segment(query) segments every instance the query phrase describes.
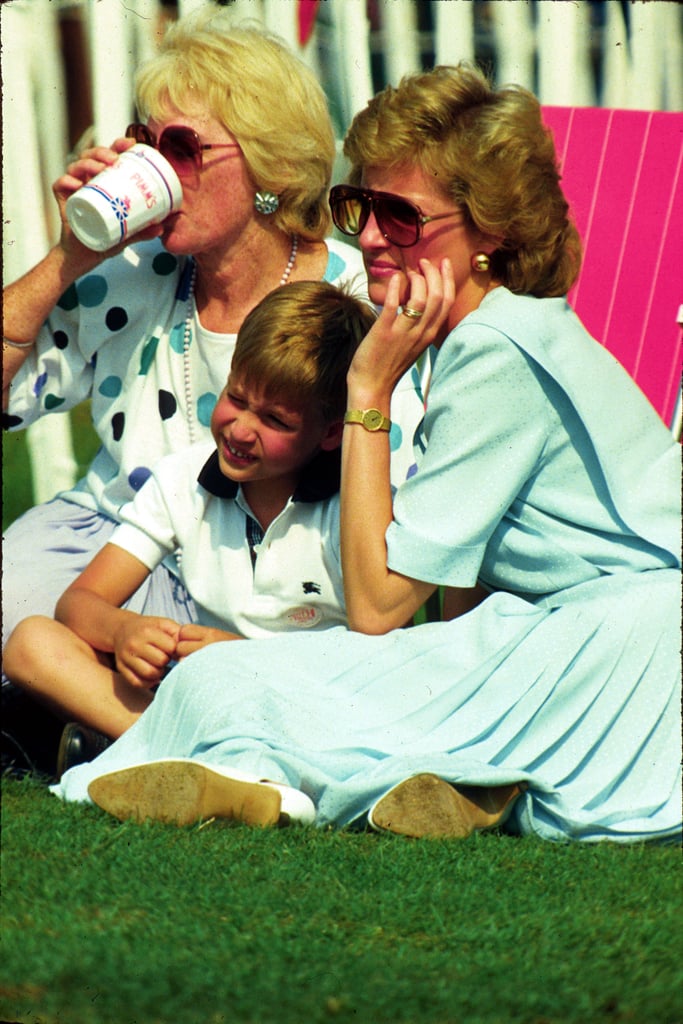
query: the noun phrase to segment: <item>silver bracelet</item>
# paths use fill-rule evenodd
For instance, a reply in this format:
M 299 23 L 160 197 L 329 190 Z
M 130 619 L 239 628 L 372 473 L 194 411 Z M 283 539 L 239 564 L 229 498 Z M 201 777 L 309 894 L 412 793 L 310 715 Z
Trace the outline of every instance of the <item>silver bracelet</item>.
M 19 342 L 13 341 L 3 336 L 3 344 L 13 348 L 21 350 L 30 348 L 34 345 L 35 339 L 33 339 L 27 342 Z

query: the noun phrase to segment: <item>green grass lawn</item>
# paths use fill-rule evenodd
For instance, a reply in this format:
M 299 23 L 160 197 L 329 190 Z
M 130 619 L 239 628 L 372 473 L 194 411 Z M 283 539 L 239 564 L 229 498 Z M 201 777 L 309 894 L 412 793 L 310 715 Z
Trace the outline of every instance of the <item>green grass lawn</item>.
M 33 504 L 33 499 L 30 464 L 24 431 L 3 432 L 2 459 L 2 516 L 3 532 L 19 515 Z M 85 470 L 100 445 L 91 423 L 89 403 L 83 403 L 70 413 L 75 456 L 78 464 L 79 477 Z
M 3 432 L 2 445 L 2 519 L 3 531 L 26 509 L 32 504 L 32 489 L 29 460 L 24 432 Z
M 466 841 L 418 841 L 361 833 L 299 829 L 267 831 L 216 823 L 184 829 L 152 824 L 120 824 L 94 807 L 61 804 L 37 779 L 4 779 L 2 789 L 2 878 L 0 984 L 0 1021 L 27 1024 L 311 1024 L 333 1021 L 378 1024 L 683 1024 L 682 894 L 681 853 L 678 847 L 559 845 L 486 833 Z M 3 528 L 31 503 L 30 479 L 22 434 L 3 438 Z M 83 407 L 74 415 L 77 457 L 84 466 L 96 446 Z
M 678 847 L 559 845 L 486 833 L 464 841 L 424 840 L 308 828 L 268 831 L 216 823 L 187 828 L 117 822 L 93 806 L 64 805 L 32 778 L 2 780 L 2 958 L 0 964 L 0 1020 L 30 1024 L 279 1024 L 329 1022 L 439 1024 L 609 1024 L 679 1024 L 683 1019 L 683 971 L 681 953 L 681 856 Z

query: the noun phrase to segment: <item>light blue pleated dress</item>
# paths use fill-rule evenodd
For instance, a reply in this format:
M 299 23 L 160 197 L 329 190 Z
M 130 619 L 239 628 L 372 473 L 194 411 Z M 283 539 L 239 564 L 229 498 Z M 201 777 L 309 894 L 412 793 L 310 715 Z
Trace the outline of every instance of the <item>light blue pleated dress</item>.
M 372 803 L 392 786 L 417 772 L 431 771 L 452 782 L 488 785 L 524 780 L 528 783 L 505 828 L 551 839 L 669 840 L 681 835 L 680 530 L 680 448 L 618 364 L 588 336 L 564 300 L 517 297 L 499 287 L 451 333 L 438 354 L 419 446 L 418 470 L 399 490 L 388 538 L 389 567 L 410 576 L 452 586 L 471 586 L 478 578 L 492 593 L 478 608 L 456 620 L 367 637 L 338 628 L 317 636 L 302 634 L 213 645 L 192 656 L 169 675 L 140 721 L 93 763 L 69 770 L 54 791 L 67 800 L 86 800 L 89 780 L 109 771 L 164 757 L 188 757 L 291 784 L 312 796 L 320 825 L 361 822 Z

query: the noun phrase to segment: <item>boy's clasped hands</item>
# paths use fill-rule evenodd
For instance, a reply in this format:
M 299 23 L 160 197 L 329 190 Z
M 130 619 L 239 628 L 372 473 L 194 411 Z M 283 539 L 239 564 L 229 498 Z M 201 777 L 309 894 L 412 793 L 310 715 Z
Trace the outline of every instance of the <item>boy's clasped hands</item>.
M 150 688 L 158 684 L 171 664 L 210 644 L 229 640 L 242 639 L 238 634 L 195 623 L 180 624 L 168 618 L 131 613 L 124 617 L 115 634 L 113 655 L 117 669 L 128 683 L 136 687 Z

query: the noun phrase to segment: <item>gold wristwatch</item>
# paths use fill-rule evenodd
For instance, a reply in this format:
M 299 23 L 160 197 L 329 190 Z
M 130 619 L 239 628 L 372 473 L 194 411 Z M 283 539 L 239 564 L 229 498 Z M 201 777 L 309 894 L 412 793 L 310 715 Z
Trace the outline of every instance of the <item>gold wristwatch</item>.
M 372 432 L 380 431 L 389 432 L 391 428 L 391 420 L 383 415 L 379 410 L 373 408 L 365 410 L 348 410 L 345 414 L 344 419 L 344 423 L 359 424 L 369 431 Z

